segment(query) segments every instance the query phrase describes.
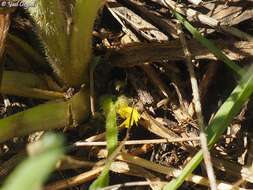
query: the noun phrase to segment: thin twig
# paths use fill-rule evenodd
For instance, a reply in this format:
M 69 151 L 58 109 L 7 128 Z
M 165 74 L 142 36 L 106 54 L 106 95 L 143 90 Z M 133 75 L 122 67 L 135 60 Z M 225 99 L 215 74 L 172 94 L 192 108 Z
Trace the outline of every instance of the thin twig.
M 95 135 L 92 136 L 87 138 L 83 141 L 81 142 L 93 142 L 101 140 L 99 141 L 101 141 L 105 139 L 105 132 L 102 132 L 102 133 Z M 119 126 L 118 129 L 120 131 L 126 128 L 123 126 Z
M 142 186 L 146 186 L 154 184 L 156 185 L 159 184 L 165 184 L 166 182 L 157 181 L 157 182 L 140 181 L 139 181 L 134 181 L 136 182 L 128 182 L 120 184 L 113 185 L 102 188 L 97 189 L 100 190 L 117 190 L 124 187 L 131 187 Z
M 177 169 L 170 167 L 160 165 L 147 160 L 143 159 L 139 157 L 124 153 L 121 153 L 117 158 L 118 160 L 123 161 L 137 165 L 150 170 L 153 171 L 173 177 L 177 177 L 181 174 L 182 170 Z M 190 174 L 186 179 L 186 180 L 200 185 L 208 186 L 210 185 L 210 181 L 206 178 L 198 175 Z M 218 184 L 217 187 L 218 190 L 222 190 L 226 189 L 227 190 L 231 190 L 233 189 L 233 185 L 230 184 L 223 181 L 217 181 Z M 247 190 L 244 188 L 238 188 L 238 190 Z
M 101 166 L 87 172 L 79 174 L 79 175 L 72 177 L 68 179 L 61 180 L 51 184 L 47 185 L 43 190 L 56 190 L 73 187 L 74 186 L 82 184 L 95 178 L 96 178 L 103 169 L 105 167 Z
M 119 160 L 134 164 L 153 171 L 174 177 L 180 176 L 181 170 L 176 169 L 169 167 L 163 166 L 141 158 L 124 153 L 122 153 L 116 158 Z M 100 166 L 96 168 L 89 171 L 70 178 L 58 181 L 52 184 L 47 185 L 43 190 L 56 190 L 73 187 L 77 185 L 79 185 L 89 181 L 97 177 L 104 167 Z M 209 182 L 207 178 L 200 176 L 191 174 L 187 179 L 187 181 L 190 181 L 194 183 L 206 186 L 210 185 L 209 184 Z M 234 189 L 232 185 L 221 181 L 218 181 L 218 190 L 223 190 L 225 189 L 230 190 Z M 242 188 L 238 188 L 238 190 L 247 190 L 243 188 Z M 150 182 L 148 185 L 151 184 Z
M 94 118 L 95 115 L 95 91 L 94 87 L 95 89 L 94 84 L 94 72 L 99 62 L 99 58 L 94 58 L 94 59 L 90 66 L 90 74 L 89 72 L 90 76 L 90 99 L 91 113 Z
M 189 141 L 198 141 L 201 139 L 198 137 L 195 137 L 191 138 L 184 138 L 166 139 L 160 139 L 142 140 L 133 140 L 127 141 L 123 144 L 126 145 L 136 145 L 149 144 L 153 144 L 170 143 L 180 142 Z M 106 142 L 105 141 L 101 141 L 99 142 L 78 142 L 74 143 L 74 146 L 78 147 L 83 146 L 106 146 Z
M 207 140 L 204 129 L 205 128 L 204 121 L 202 113 L 201 105 L 197 79 L 196 78 L 192 62 L 191 54 L 187 46 L 186 40 L 181 27 L 181 25 L 179 22 L 178 27 L 178 32 L 179 36 L 184 52 L 188 68 L 189 71 L 193 94 L 193 101 L 195 110 L 197 117 L 198 123 L 200 127 L 200 139 L 201 147 L 203 152 L 204 160 L 206 167 L 208 177 L 210 181 L 210 186 L 212 190 L 217 190 L 217 185 L 213 167 L 212 166 L 210 153 L 208 149 Z

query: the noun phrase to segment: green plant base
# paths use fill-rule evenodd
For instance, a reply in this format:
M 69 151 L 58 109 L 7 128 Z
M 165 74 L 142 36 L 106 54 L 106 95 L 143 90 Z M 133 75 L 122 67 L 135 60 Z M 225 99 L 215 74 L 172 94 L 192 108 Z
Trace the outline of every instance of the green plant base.
M 83 89 L 69 100 L 58 100 L 46 103 L 16 114 L 10 116 L 6 118 L 0 120 L 0 143 L 12 138 L 15 137 L 27 135 L 33 132 L 43 130 L 51 130 L 59 128 L 69 127 L 72 126 L 76 126 L 87 119 L 89 115 L 90 111 L 89 97 L 89 93 L 88 89 Z

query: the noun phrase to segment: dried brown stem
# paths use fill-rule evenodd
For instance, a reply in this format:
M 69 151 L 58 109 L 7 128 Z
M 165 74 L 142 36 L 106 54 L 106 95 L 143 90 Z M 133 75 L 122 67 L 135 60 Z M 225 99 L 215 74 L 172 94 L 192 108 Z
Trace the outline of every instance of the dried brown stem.
M 181 45 L 179 41 L 172 41 L 174 42 L 162 43 L 153 42 L 149 43 L 131 43 L 127 45 L 122 46 L 110 49 L 109 50 L 106 56 L 109 61 L 110 61 L 112 65 L 120 67 L 131 67 L 144 64 L 144 63 L 148 62 L 169 61 L 173 61 L 184 60 L 185 58 Z M 212 40 L 231 60 L 240 60 L 247 59 L 253 55 L 253 42 L 249 42 L 245 41 L 238 42 L 231 40 L 227 41 L 223 40 Z M 187 43 L 195 59 L 206 59 L 217 60 L 217 58 L 206 48 L 202 46 L 194 40 L 189 40 Z

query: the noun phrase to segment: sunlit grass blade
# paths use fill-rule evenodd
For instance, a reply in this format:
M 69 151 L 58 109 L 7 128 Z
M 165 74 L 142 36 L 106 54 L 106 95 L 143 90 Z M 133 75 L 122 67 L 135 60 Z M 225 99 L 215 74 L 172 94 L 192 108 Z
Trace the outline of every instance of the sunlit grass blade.
M 206 131 L 208 142 L 209 149 L 216 143 L 218 139 L 223 133 L 236 115 L 241 109 L 244 103 L 248 100 L 251 95 L 253 91 L 253 64 L 248 70 L 243 78 L 242 78 L 237 86 L 228 98 L 223 104 L 218 111 L 210 123 Z M 181 174 L 177 179 L 173 180 L 167 185 L 165 186 L 164 190 L 175 190 L 180 187 L 189 174 L 193 172 L 193 171 L 199 164 L 202 160 L 203 156 L 202 151 L 199 151 L 184 168 Z
M 107 97 L 103 100 L 102 107 L 106 117 L 106 136 L 108 155 L 109 155 L 116 149 L 118 142 L 118 132 L 116 120 L 116 110 L 115 103 L 112 98 L 113 97 Z
M 28 158 L 19 165 L 17 167 L 11 175 L 7 179 L 4 184 L 1 190 L 12 190 L 16 189 L 21 190 L 31 190 L 40 189 L 43 183 L 47 178 L 50 173 L 55 169 L 56 163 L 63 154 L 63 140 L 61 136 L 51 134 L 45 136 L 41 141 L 37 142 L 37 147 L 38 149 L 36 153 Z
M 113 97 L 104 97 L 102 101 L 102 107 L 105 114 L 106 120 L 106 138 L 108 154 L 110 156 L 115 150 L 117 146 L 118 142 L 118 132 L 116 120 L 116 108 L 115 103 L 112 98 Z M 107 186 L 109 183 L 109 172 L 112 161 L 113 160 L 109 160 L 106 164 L 102 172 L 99 176 L 92 184 L 89 189 L 89 190 L 93 190 Z
M 82 82 L 87 81 L 88 75 L 88 68 L 92 53 L 92 34 L 94 22 L 96 18 L 98 10 L 101 7 L 103 0 L 77 0 L 73 13 L 73 24 L 71 33 L 70 46 L 71 56 L 70 54 L 72 73 L 73 85 L 80 85 Z
M 107 163 L 105 167 L 103 169 L 101 173 L 98 177 L 91 185 L 89 188 L 89 190 L 95 190 L 100 188 L 105 187 L 109 185 L 109 175 L 110 167 L 111 163 Z
M 201 33 L 193 26 L 182 16 L 178 12 L 174 11 L 173 13 L 174 13 L 176 17 L 193 36 L 196 40 L 198 40 L 201 44 L 207 48 L 220 60 L 227 64 L 228 68 L 229 67 L 236 73 L 240 76 L 243 76 L 245 73 L 246 72 L 235 63 L 228 58 L 212 41 L 207 39 L 208 38 L 203 37 Z

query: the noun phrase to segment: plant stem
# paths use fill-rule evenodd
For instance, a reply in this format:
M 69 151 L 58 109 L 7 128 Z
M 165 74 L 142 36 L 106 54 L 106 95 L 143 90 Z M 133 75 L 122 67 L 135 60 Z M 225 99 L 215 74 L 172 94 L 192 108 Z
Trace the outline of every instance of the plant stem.
M 25 73 L 13 71 L 4 71 L 3 74 L 3 78 L 1 86 L 0 91 L 3 94 L 19 96 L 32 98 L 36 98 L 49 100 L 63 98 L 65 97 L 65 93 L 53 91 L 49 91 L 47 85 L 38 77 L 33 74 L 29 73 Z
M 71 126 L 75 126 L 82 122 L 86 120 L 90 112 L 89 99 L 89 93 L 87 89 L 83 89 L 75 95 L 70 99 L 66 101 L 64 100 L 60 100 L 46 103 L 27 110 L 10 116 L 6 118 L 0 120 L 0 143 L 5 141 L 16 136 L 21 136 L 26 135 L 35 131 L 46 130 L 52 130 L 58 128 L 68 127 Z
M 216 179 L 213 167 L 211 160 L 211 156 L 207 145 L 207 140 L 205 132 L 205 127 L 201 104 L 200 100 L 199 89 L 198 84 L 193 65 L 192 64 L 192 56 L 188 48 L 188 46 L 186 42 L 186 39 L 183 33 L 182 28 L 180 23 L 178 23 L 178 33 L 184 52 L 188 69 L 190 75 L 190 79 L 192 88 L 193 99 L 194 107 L 196 113 L 197 119 L 200 129 L 200 136 L 199 134 L 201 147 L 203 154 L 204 162 L 206 166 L 206 170 L 208 178 L 209 178 L 211 190 L 217 190 L 217 186 Z

